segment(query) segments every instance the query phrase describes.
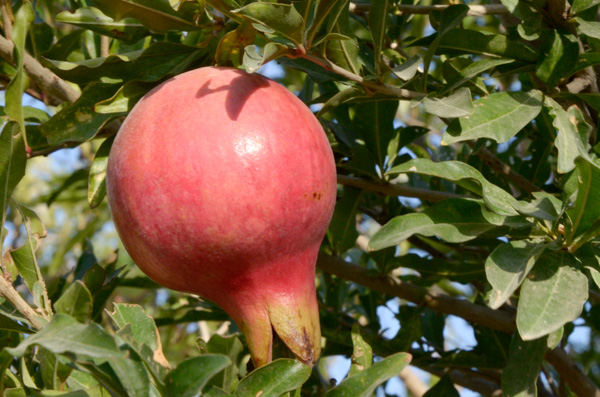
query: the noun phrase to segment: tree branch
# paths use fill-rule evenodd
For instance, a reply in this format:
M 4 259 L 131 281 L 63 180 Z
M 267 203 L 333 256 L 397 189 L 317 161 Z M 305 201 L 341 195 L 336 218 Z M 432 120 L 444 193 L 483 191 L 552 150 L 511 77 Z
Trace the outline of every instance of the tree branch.
M 436 11 L 443 11 L 444 9 L 449 7 L 449 5 L 410 5 L 400 4 L 393 8 L 396 15 L 409 14 L 429 14 Z M 510 14 L 509 10 L 501 4 L 494 4 L 492 5 L 469 5 L 469 10 L 466 16 L 476 16 L 500 14 Z M 359 3 L 350 3 L 349 8 L 349 12 L 369 12 L 371 4 Z
M 320 254 L 316 265 L 323 271 L 367 287 L 375 291 L 398 297 L 405 300 L 441 313 L 450 314 L 463 318 L 469 322 L 484 326 L 501 332 L 512 333 L 516 330 L 516 323 L 514 314 L 492 309 L 472 303 L 463 299 L 459 299 L 405 282 L 391 276 L 379 277 L 372 277 L 368 270 L 362 267 L 351 264 L 333 256 Z M 546 358 L 554 367 L 571 389 L 580 397 L 600 397 L 600 391 L 561 348 L 556 348 L 546 354 Z
M 80 93 L 75 89 L 51 71 L 43 66 L 34 58 L 26 52 L 24 55 L 24 69 L 27 74 L 36 84 L 40 88 L 61 101 L 73 102 L 79 97 Z M 0 35 L 0 56 L 9 62 L 13 63 L 13 49 L 14 47 L 13 42 Z
M 306 59 L 349 80 L 359 83 L 373 93 L 378 93 L 395 97 L 399 99 L 409 100 L 422 98 L 426 96 L 425 94 L 400 88 L 385 84 L 367 80 L 360 76 L 346 70 L 325 59 L 310 54 L 306 54 L 301 57 Z
M 337 178 L 338 183 L 343 185 L 367 190 L 391 196 L 401 196 L 418 198 L 427 201 L 438 202 L 450 198 L 455 198 L 466 197 L 457 194 L 446 192 L 442 192 L 430 190 L 399 185 L 387 184 L 381 184 L 363 179 L 344 175 L 338 175 Z
M 34 329 L 38 330 L 42 329 L 42 326 L 37 319 L 38 315 L 32 307 L 25 301 L 14 287 L 12 283 L 5 278 L 5 274 L 0 274 L 0 294 L 10 302 L 28 321 Z
M 541 189 L 519 174 L 513 170 L 510 166 L 503 162 L 490 151 L 485 148 L 480 148 L 475 154 L 487 165 L 494 170 L 508 179 L 512 183 L 524 191 L 529 193 L 541 191 Z M 467 143 L 472 150 L 475 145 L 473 142 L 469 141 Z

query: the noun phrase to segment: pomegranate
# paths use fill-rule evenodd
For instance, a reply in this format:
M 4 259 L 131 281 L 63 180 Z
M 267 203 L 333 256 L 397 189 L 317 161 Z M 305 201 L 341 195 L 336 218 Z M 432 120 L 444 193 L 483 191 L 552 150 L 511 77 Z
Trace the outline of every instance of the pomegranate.
M 262 76 L 228 68 L 208 67 L 181 74 L 156 87 L 136 105 L 124 122 L 113 144 L 108 162 L 107 193 L 114 222 L 125 247 L 137 265 L 156 282 L 168 288 L 197 294 L 218 304 L 234 319 L 244 334 L 255 366 L 262 366 L 272 359 L 273 329 L 299 360 L 310 365 L 318 359 L 320 352 L 320 329 L 314 275 L 317 253 L 333 211 L 336 192 L 335 164 L 330 146 L 321 126 L 310 110 L 284 87 Z

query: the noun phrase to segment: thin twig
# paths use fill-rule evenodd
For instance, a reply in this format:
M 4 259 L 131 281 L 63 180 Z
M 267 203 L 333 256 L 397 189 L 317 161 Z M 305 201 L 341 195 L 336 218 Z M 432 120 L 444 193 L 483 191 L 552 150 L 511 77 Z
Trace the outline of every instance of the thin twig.
M 364 79 L 363 77 L 348 71 L 336 65 L 328 60 L 318 57 L 312 54 L 306 54 L 301 57 L 314 63 L 347 79 L 358 83 L 362 85 L 370 91 L 376 93 L 392 96 L 398 99 L 410 100 L 415 99 L 420 99 L 426 96 L 425 94 L 400 88 L 377 82 Z
M 40 88 L 61 101 L 74 102 L 80 96 L 79 92 L 51 71 L 43 66 L 34 58 L 25 51 L 23 62 L 24 69 L 27 74 L 36 84 Z M 9 62 L 13 63 L 13 52 L 14 44 L 9 40 L 0 35 L 0 56 Z
M 5 278 L 5 274 L 0 274 L 0 295 L 7 299 L 28 321 L 34 329 L 39 330 L 43 327 L 37 319 L 38 315 L 32 307 L 25 301 L 14 287 L 12 283 Z
M 405 386 L 412 396 L 417 397 L 421 397 L 427 392 L 428 388 L 424 383 L 415 373 L 410 367 L 406 367 L 405 369 L 400 372 L 399 376 Z
M 375 291 L 397 297 L 441 313 L 456 315 L 470 322 L 484 326 L 501 332 L 512 333 L 516 331 L 516 322 L 514 314 L 492 309 L 472 303 L 463 299 L 454 298 L 444 294 L 431 291 L 425 288 L 411 284 L 390 276 L 380 277 L 373 277 L 366 268 L 351 264 L 333 256 L 320 254 L 316 265 L 323 271 L 367 287 Z M 548 362 L 552 364 L 561 377 L 579 397 L 600 397 L 600 391 L 569 356 L 559 347 L 547 353 L 545 357 Z
M 4 32 L 9 41 L 11 39 L 12 27 L 12 17 L 11 2 L 7 0 L 1 0 L 1 9 L 3 25 Z
M 409 14 L 429 14 L 436 11 L 442 11 L 450 6 L 448 5 L 410 5 L 400 4 L 393 8 L 396 15 Z M 510 14 L 510 11 L 502 5 L 498 4 L 493 4 L 491 5 L 469 5 L 469 10 L 467 14 L 469 16 L 476 16 L 500 14 Z M 363 3 L 350 3 L 349 7 L 349 11 L 353 13 L 360 13 L 369 12 L 371 4 Z
M 524 191 L 529 193 L 541 191 L 541 189 L 516 172 L 508 165 L 502 161 L 486 148 L 480 148 L 475 154 L 487 165 L 494 170 L 508 179 L 512 183 Z M 467 144 L 473 149 L 475 145 L 474 142 L 468 141 Z
M 363 179 L 344 175 L 338 175 L 337 180 L 339 184 L 346 186 L 359 188 L 391 196 L 398 196 L 411 197 L 433 202 L 438 202 L 450 198 L 455 198 L 466 197 L 453 193 L 436 191 L 399 185 L 385 184 L 380 184 Z

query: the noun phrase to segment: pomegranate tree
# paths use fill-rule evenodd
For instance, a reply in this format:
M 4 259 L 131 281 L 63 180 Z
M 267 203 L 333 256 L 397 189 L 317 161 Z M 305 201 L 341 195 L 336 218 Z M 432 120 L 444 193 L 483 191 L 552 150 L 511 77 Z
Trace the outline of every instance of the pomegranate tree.
M 320 329 L 314 279 L 316 257 L 332 213 L 336 192 L 335 164 L 330 146 L 321 126 L 310 110 L 284 87 L 262 76 L 228 68 L 207 67 L 181 74 L 165 82 L 146 95 L 133 109 L 123 124 L 112 147 L 108 163 L 107 189 L 111 211 L 119 234 L 128 252 L 139 267 L 156 282 L 171 289 L 197 294 L 218 304 L 234 319 L 244 334 L 255 366 L 264 365 L 272 359 L 273 330 L 300 360 L 310 365 L 318 359 L 320 352 Z

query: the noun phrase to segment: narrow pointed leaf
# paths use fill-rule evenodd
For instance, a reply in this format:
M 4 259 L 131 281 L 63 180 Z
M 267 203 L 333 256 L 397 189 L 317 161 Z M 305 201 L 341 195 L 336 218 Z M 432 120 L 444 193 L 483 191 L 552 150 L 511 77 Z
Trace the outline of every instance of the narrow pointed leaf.
M 557 130 L 557 136 L 555 144 L 558 150 L 558 162 L 557 169 L 559 173 L 566 173 L 572 171 L 575 167 L 575 160 L 580 156 L 585 158 L 589 158 L 588 153 L 588 149 L 589 145 L 582 134 L 580 134 L 577 123 L 577 118 L 573 117 L 566 111 L 557 102 L 546 96 L 545 103 L 553 120 L 553 125 Z
M 373 356 L 372 349 L 366 341 L 362 337 L 360 334 L 360 328 L 356 322 L 352 328 L 351 334 L 354 350 L 351 359 L 351 367 L 348 376 L 350 377 L 362 371 L 371 367 L 373 363 Z
M 19 134 L 19 127 L 17 123 L 10 121 L 5 124 L 0 135 L 0 208 L 1 214 L 0 231 L 4 226 L 7 206 L 13 191 L 16 186 L 25 174 L 26 164 L 27 160 L 24 141 L 22 134 Z
M 154 32 L 163 33 L 171 30 L 186 31 L 191 31 L 201 29 L 193 20 L 186 15 L 173 9 L 167 0 L 97 0 L 93 3 L 105 13 L 119 21 L 124 18 L 134 18 L 138 20 L 145 26 Z
M 448 161 L 437 163 L 427 159 L 414 159 L 406 162 L 391 169 L 387 174 L 414 173 L 439 177 L 451 181 L 464 188 L 482 197 L 489 209 L 503 215 L 515 215 L 519 213 L 514 209 L 518 202 L 513 196 L 499 187 L 487 181 L 479 171 L 465 163 L 457 161 Z
M 96 153 L 90 169 L 88 184 L 88 202 L 91 208 L 95 208 L 100 205 L 106 194 L 106 186 L 105 182 L 108 162 L 108 158 L 114 137 L 112 137 L 105 140 L 101 145 Z
M 445 34 L 441 41 L 439 42 L 436 54 L 450 53 L 455 54 L 458 52 L 506 58 L 518 60 L 530 63 L 535 63 L 539 57 L 535 49 L 529 46 L 514 40 L 510 40 L 506 35 L 492 35 L 469 29 L 453 29 Z M 435 39 L 438 33 L 418 40 L 412 43 L 411 46 L 421 46 L 426 47 L 430 46 Z
M 580 157 L 576 162 L 579 173 L 577 180 L 577 197 L 573 206 L 567 212 L 572 221 L 573 225 L 570 233 L 566 237 L 569 243 L 573 241 L 576 237 L 584 233 L 592 231 L 591 228 L 600 217 L 600 167 L 596 164 Z
M 328 233 L 333 243 L 336 248 L 337 252 L 342 253 L 355 246 L 356 240 L 358 236 L 358 232 L 356 226 L 356 215 L 362 195 L 362 190 L 348 187 L 345 187 L 342 199 L 337 202 L 332 219 L 329 226 Z
M 66 11 L 61 13 L 56 16 L 56 21 L 67 23 L 104 35 L 129 43 L 133 43 L 150 34 L 149 30 L 145 26 L 135 19 L 131 18 L 126 18 L 116 21 L 103 13 L 98 8 L 92 7 L 83 7 L 76 9 L 73 13 Z
M 15 67 L 15 73 L 13 77 L 6 88 L 5 97 L 6 104 L 5 111 L 9 119 L 18 123 L 19 129 L 24 136 L 25 132 L 25 125 L 24 114 L 22 104 L 22 98 L 25 90 L 28 84 L 28 80 L 23 67 L 25 52 L 25 45 L 29 26 L 34 19 L 35 15 L 32 5 L 28 2 L 24 2 L 18 10 L 15 16 L 15 20 L 11 32 L 12 40 L 14 44 L 13 51 L 13 55 Z
M 423 82 L 425 86 L 431 62 L 440 43 L 446 34 L 459 25 L 467 15 L 469 7 L 463 4 L 454 4 L 456 5 L 451 5 L 442 11 L 440 19 L 440 28 L 431 44 L 427 47 L 427 51 L 424 60 L 424 78 Z
M 386 19 L 388 15 L 389 0 L 372 0 L 368 20 L 369 29 L 373 40 L 373 48 L 376 70 L 379 71 L 380 67 L 379 62 L 386 32 Z
M 326 397 L 340 397 L 344 396 L 361 397 L 367 397 L 371 395 L 379 385 L 391 378 L 398 375 L 410 362 L 413 357 L 407 353 L 396 353 L 374 364 L 369 368 L 364 370 L 353 376 L 349 377 L 343 381 L 337 386 L 333 388 L 326 393 Z
M 490 231 L 500 226 L 517 227 L 526 227 L 530 224 L 522 217 L 506 217 L 487 210 L 481 201 L 469 199 L 447 199 L 428 208 L 420 213 L 413 213 L 396 217 L 381 228 L 370 240 L 369 249 L 377 250 L 396 245 L 415 234 L 426 236 L 436 236 L 447 242 L 458 243 L 471 240 L 482 234 Z

